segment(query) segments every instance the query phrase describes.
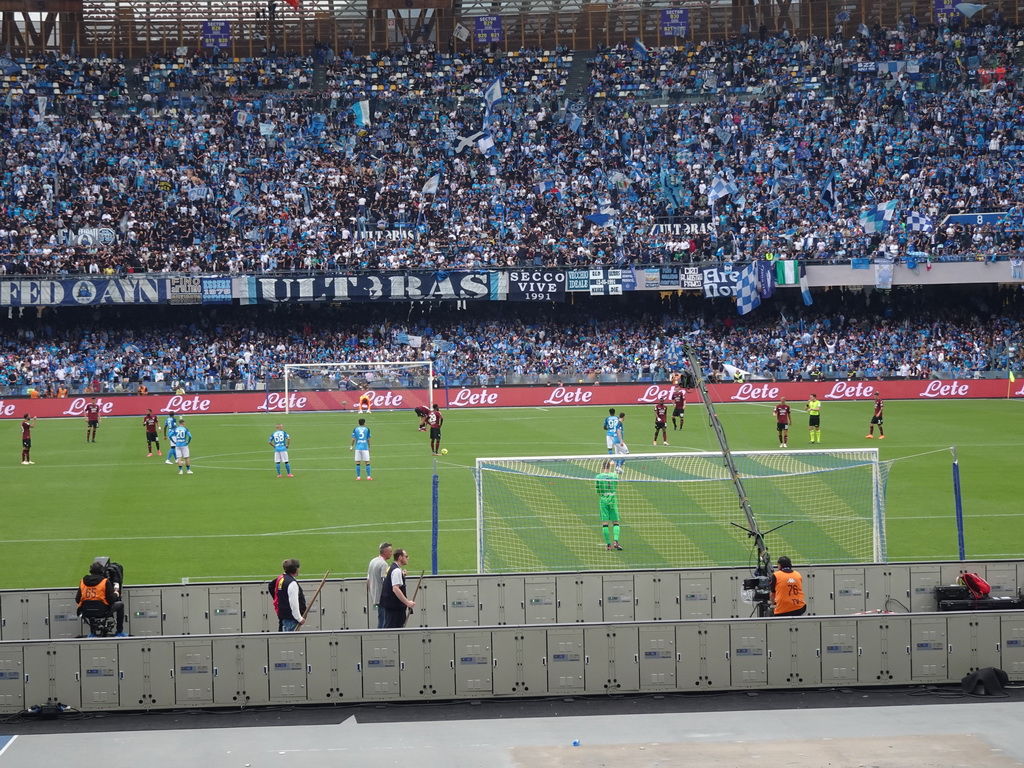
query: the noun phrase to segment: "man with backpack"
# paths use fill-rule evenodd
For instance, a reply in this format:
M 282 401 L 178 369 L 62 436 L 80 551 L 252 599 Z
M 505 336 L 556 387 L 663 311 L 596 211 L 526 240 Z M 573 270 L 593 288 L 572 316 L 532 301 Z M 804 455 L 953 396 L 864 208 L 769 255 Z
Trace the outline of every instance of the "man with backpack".
M 297 627 L 305 623 L 306 600 L 301 586 L 296 579 L 301 564 L 298 559 L 291 558 L 283 561 L 282 566 L 283 574 L 270 581 L 268 587 L 268 591 L 272 597 L 275 611 L 279 621 L 279 631 L 284 632 L 296 631 Z

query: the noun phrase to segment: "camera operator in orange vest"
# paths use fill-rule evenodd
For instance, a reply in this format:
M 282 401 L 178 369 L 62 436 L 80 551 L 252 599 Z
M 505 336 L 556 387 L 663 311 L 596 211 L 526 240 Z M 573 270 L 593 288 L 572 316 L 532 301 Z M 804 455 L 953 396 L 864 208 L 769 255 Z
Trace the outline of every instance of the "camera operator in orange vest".
M 780 556 L 777 563 L 779 570 L 772 575 L 771 584 L 771 596 L 772 616 L 799 616 L 804 614 L 807 607 L 802 582 L 802 575 L 793 569 L 791 559 L 787 556 Z
M 116 622 L 116 637 L 127 637 L 123 630 L 124 622 L 124 604 L 120 600 L 120 584 L 116 584 L 109 576 L 103 563 L 99 561 L 95 561 L 90 565 L 89 574 L 83 577 L 76 595 L 76 601 L 79 607 L 78 612 L 81 615 L 85 603 L 101 604 L 108 607 Z

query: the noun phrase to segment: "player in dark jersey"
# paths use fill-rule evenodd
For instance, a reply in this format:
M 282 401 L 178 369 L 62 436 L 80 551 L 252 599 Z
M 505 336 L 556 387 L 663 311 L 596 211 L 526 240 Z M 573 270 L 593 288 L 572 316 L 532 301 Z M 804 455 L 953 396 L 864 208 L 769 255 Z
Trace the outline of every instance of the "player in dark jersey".
M 670 445 L 667 441 L 667 404 L 663 401 L 654 405 L 655 417 L 654 445 L 657 445 L 659 432 L 662 434 L 663 441 L 663 445 Z
M 680 388 L 673 394 L 673 401 L 674 405 L 672 415 L 672 420 L 674 431 L 683 428 L 685 412 L 686 389 Z
M 429 426 L 429 434 L 431 450 L 434 455 L 438 455 L 440 450 L 441 436 L 441 429 L 443 421 L 443 416 L 440 411 L 438 405 L 434 403 L 433 410 L 427 415 L 427 423 Z
M 27 413 L 23 417 L 23 421 L 21 425 L 22 431 L 22 459 L 21 463 L 24 465 L 31 465 L 36 463 L 30 460 L 31 438 L 31 430 L 35 425 L 36 419 Z
M 159 438 L 157 430 L 158 418 L 153 414 L 152 409 L 147 409 L 147 412 L 143 419 L 143 423 L 146 433 L 148 457 L 153 456 L 152 444 L 156 443 L 156 452 L 158 456 L 162 455 L 160 448 Z
M 100 407 L 97 402 L 95 395 L 85 407 L 85 415 L 87 422 L 87 442 L 96 442 L 96 434 L 100 417 Z
M 777 421 L 777 430 L 780 442 L 779 448 L 788 448 L 788 430 L 791 418 L 791 408 L 786 402 L 785 398 L 780 398 L 779 403 L 775 406 L 774 411 Z
M 872 440 L 875 425 L 877 425 L 879 430 L 879 439 L 884 439 L 883 418 L 883 411 L 884 405 L 880 393 L 876 393 L 873 414 L 869 426 L 869 432 L 865 437 Z
M 417 406 L 414 410 L 415 414 L 419 417 L 420 421 L 418 431 L 426 431 L 426 425 L 431 410 L 424 406 Z

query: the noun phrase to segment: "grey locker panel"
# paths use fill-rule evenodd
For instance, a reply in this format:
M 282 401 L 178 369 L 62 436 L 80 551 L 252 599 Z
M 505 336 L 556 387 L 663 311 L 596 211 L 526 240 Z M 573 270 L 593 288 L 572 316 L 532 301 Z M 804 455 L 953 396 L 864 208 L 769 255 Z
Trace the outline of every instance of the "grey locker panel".
M 585 691 L 590 694 L 632 692 L 639 691 L 639 626 L 634 624 L 630 625 L 619 624 L 610 626 L 584 627 L 585 675 Z
M 147 636 L 164 636 L 163 623 L 162 589 L 125 588 L 122 594 L 125 602 L 125 631 L 134 637 Z
M 48 625 L 49 609 L 49 598 L 47 593 L 40 591 L 22 592 L 14 591 L 0 593 L 0 640 L 5 641 L 34 640 L 43 640 L 50 639 L 50 629 Z M 74 597 L 74 591 L 70 591 L 70 595 Z
M 340 590 L 338 583 L 329 580 L 325 583 L 315 604 L 312 609 L 311 613 L 318 613 L 320 618 L 319 629 L 324 630 L 343 630 L 348 610 L 346 605 L 347 591 Z M 360 602 L 355 607 L 361 617 L 367 615 L 361 610 L 365 607 L 366 597 L 365 585 L 358 594 Z M 319 581 L 306 592 L 307 601 L 311 600 L 319 585 Z
M 732 688 L 748 688 L 763 687 L 767 682 L 767 622 L 730 623 L 730 640 L 729 647 Z
M 369 700 L 394 700 L 400 698 L 399 652 L 400 648 L 398 633 L 381 630 L 377 630 L 362 637 L 362 659 L 360 668 L 363 679 L 363 698 Z
M 492 692 L 492 667 L 494 662 L 491 644 L 491 635 L 489 631 L 461 631 L 454 633 L 454 674 L 456 695 L 461 697 L 490 696 Z
M 972 672 L 985 667 L 1001 667 L 1000 640 L 1001 629 L 999 616 L 984 611 L 968 614 L 952 613 L 946 616 L 946 627 L 948 646 L 948 678 L 961 679 Z
M 492 689 L 495 696 L 535 696 L 547 694 L 548 689 L 547 669 L 544 662 L 547 651 L 546 629 L 520 627 L 515 629 L 499 629 L 491 631 L 493 661 Z
M 80 656 L 81 709 L 85 711 L 94 710 L 111 710 L 119 707 L 119 672 L 118 655 L 119 643 L 113 640 L 106 639 L 79 644 Z
M 353 702 L 363 700 L 362 655 L 362 637 L 354 633 L 333 633 L 329 635 L 321 634 L 310 634 L 306 635 L 307 671 L 307 697 L 310 702 Z
M 904 567 L 896 568 L 891 568 L 884 566 L 865 567 L 865 600 L 866 610 L 887 610 L 900 613 L 909 611 L 909 604 L 906 597 L 909 587 L 909 568 Z
M 262 640 L 266 645 L 267 665 L 269 680 L 269 699 L 271 703 L 279 704 L 286 703 L 305 703 L 307 699 L 307 675 L 306 636 L 304 632 L 271 634 Z
M 174 641 L 169 639 L 145 639 L 119 643 L 120 685 L 120 701 L 122 707 L 137 709 L 167 708 L 175 704 L 174 670 Z
M 726 623 L 701 622 L 676 625 L 677 665 L 677 683 L 680 690 L 725 690 L 731 687 L 730 638 L 730 625 Z
M 411 600 L 415 594 L 416 608 L 408 620 L 406 627 L 445 627 L 447 622 L 446 603 L 447 598 L 444 578 L 424 576 L 417 595 L 417 585 L 420 581 L 420 574 L 414 574 L 410 572 L 406 578 L 407 595 Z
M 240 593 L 242 632 L 249 633 L 256 633 L 276 631 L 278 622 L 273 609 L 272 599 L 268 591 L 268 582 L 258 582 L 241 585 Z
M 820 634 L 820 625 L 816 622 L 808 622 L 797 618 L 773 620 L 767 622 L 768 672 L 768 685 L 780 687 L 800 687 L 821 685 Z
M 749 572 L 730 570 L 713 570 L 711 574 L 712 600 L 712 618 L 736 618 L 741 616 L 746 617 L 749 613 L 749 608 L 740 603 L 740 595 L 743 579 L 749 576 Z M 690 618 L 685 615 L 680 618 Z
M 844 616 L 864 612 L 866 608 L 866 580 L 864 568 L 838 568 L 833 571 L 834 591 L 834 614 Z
M 163 587 L 161 597 L 163 621 L 163 634 L 170 635 L 210 634 L 208 586 L 200 585 L 183 585 L 174 587 Z
M 941 563 L 939 566 L 939 575 L 940 583 L 945 584 L 957 584 L 960 576 L 966 572 L 976 572 L 985 577 L 986 565 L 982 564 L 968 566 L 964 563 Z M 916 565 L 911 567 L 916 569 Z
M 81 668 L 80 643 L 63 641 L 55 643 L 26 644 L 23 648 L 24 672 L 24 688 L 25 704 L 29 706 L 61 703 L 76 708 L 81 708 L 81 685 L 80 680 Z M 115 641 L 97 639 L 83 642 L 115 643 Z
M 24 661 L 23 646 L 11 643 L 0 645 L 0 714 L 10 714 L 19 712 L 26 708 L 25 699 L 24 670 Z
M 992 596 L 1005 596 L 1016 597 L 1018 593 L 1016 564 L 997 564 L 993 563 L 986 566 L 983 575 L 990 586 Z
M 266 704 L 270 701 L 268 683 L 267 636 L 216 638 L 212 641 L 213 685 L 214 703 L 219 706 L 241 706 Z
M 949 579 L 945 581 L 938 566 L 918 565 L 910 565 L 910 572 L 908 596 L 910 601 L 909 606 L 910 611 L 914 613 L 923 612 L 933 612 L 937 610 L 937 604 L 935 596 L 935 587 L 944 584 L 951 584 L 956 582 L 957 572 L 956 568 L 947 568 Z
M 676 678 L 677 666 L 677 652 L 675 627 L 668 625 L 639 625 L 638 640 L 638 668 L 639 686 L 642 691 L 675 690 L 677 686 Z
M 678 595 L 679 613 L 679 619 L 707 619 L 712 617 L 713 611 L 712 580 L 710 576 L 690 576 L 686 574 L 681 574 L 678 579 L 679 591 Z
M 555 584 L 557 600 L 556 621 L 561 623 L 601 622 L 603 617 L 603 609 L 601 603 L 603 590 L 601 573 L 577 573 L 557 575 Z
M 312 604 L 312 598 L 321 583 L 321 579 L 311 580 L 300 579 L 299 582 L 306 600 L 308 612 L 305 623 L 303 625 L 303 631 L 318 631 L 322 629 L 332 629 L 327 626 L 322 626 L 323 617 L 326 610 L 323 600 L 323 592 L 327 590 L 326 583 L 315 604 Z M 272 626 L 272 631 L 276 631 L 277 627 L 276 616 Z
M 324 590 L 334 590 L 338 593 L 336 598 L 329 601 L 328 605 L 335 605 L 334 610 L 340 611 L 339 617 L 331 616 L 329 624 L 337 624 L 340 630 L 376 628 L 378 618 L 376 609 L 369 605 L 365 578 L 357 581 L 345 580 L 339 583 L 328 582 Z
M 190 706 L 213 705 L 213 676 L 212 641 L 208 640 L 202 641 L 176 641 L 174 649 L 174 675 L 176 704 Z
M 583 628 L 555 629 L 547 630 L 547 642 L 548 648 L 547 661 L 549 694 L 558 695 L 584 692 L 584 661 Z
M 1000 616 L 1001 634 L 1001 662 L 998 666 L 1009 674 L 1011 680 L 1016 681 L 1024 680 L 1024 615 Z
M 804 572 L 803 584 L 807 606 L 806 615 L 833 615 L 837 613 L 835 603 L 835 592 L 834 569 L 825 567 L 815 567 Z
M 858 666 L 858 681 L 865 684 L 899 685 L 911 683 L 910 634 L 910 626 L 909 619 L 871 618 L 857 618 Z
M 209 612 L 210 634 L 237 634 L 242 632 L 242 622 L 241 589 L 236 586 L 225 586 L 217 585 L 209 588 Z
M 529 625 L 546 624 L 552 624 L 557 622 L 556 606 L 556 590 L 554 577 L 546 576 L 526 576 L 524 580 L 525 604 L 525 623 Z
M 928 618 L 918 617 L 911 620 L 911 675 L 914 682 L 942 679 L 946 678 L 948 663 L 946 617 L 938 618 Z
M 820 628 L 821 666 L 821 683 L 828 685 L 856 684 L 858 680 L 858 661 L 857 622 L 849 619 L 822 620 Z
M 73 597 L 65 593 L 61 593 L 48 595 L 49 612 L 48 617 L 50 639 L 76 638 L 88 634 L 88 626 L 77 614 L 77 605 Z
M 401 664 L 400 668 L 401 688 L 403 699 L 408 700 L 450 699 L 455 697 L 454 657 L 454 633 L 435 630 L 425 631 L 408 631 L 400 633 Z
M 521 625 L 526 623 L 525 598 L 525 578 L 521 576 L 483 576 L 478 578 L 479 621 L 481 626 Z
M 634 574 L 634 586 L 636 602 L 634 619 L 638 621 L 650 621 L 673 620 L 680 618 L 679 586 L 680 582 L 679 573 L 667 571 L 665 572 L 640 572 Z M 708 604 L 710 604 L 710 579 L 708 579 Z
M 446 600 L 447 616 L 446 625 L 450 627 L 473 626 L 480 626 L 480 611 L 479 604 L 478 583 L 477 579 L 447 579 L 447 596 Z M 444 587 L 444 583 L 438 583 L 438 587 Z
M 605 574 L 602 579 L 603 595 L 603 615 L 602 620 L 606 622 L 626 622 L 633 621 L 635 616 L 635 604 L 634 581 L 632 574 Z

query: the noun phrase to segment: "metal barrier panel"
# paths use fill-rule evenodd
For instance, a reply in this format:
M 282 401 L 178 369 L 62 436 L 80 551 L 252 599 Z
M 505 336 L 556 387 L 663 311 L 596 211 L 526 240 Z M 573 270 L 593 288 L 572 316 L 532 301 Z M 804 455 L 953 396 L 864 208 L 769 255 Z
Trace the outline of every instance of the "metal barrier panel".
M 558 575 L 555 580 L 556 604 L 556 622 L 562 624 L 572 623 L 599 622 L 604 620 L 602 603 L 603 587 L 603 578 L 601 573 L 578 573 L 570 575 Z
M 526 623 L 525 600 L 525 576 L 480 576 L 478 582 L 479 617 L 481 626 L 521 625 Z
M 402 663 L 400 669 L 402 697 L 406 700 L 442 700 L 456 698 L 456 692 L 454 671 L 455 661 L 454 634 L 441 631 L 426 630 L 402 632 L 399 637 Z
M 635 617 L 635 590 L 633 574 L 628 573 L 623 574 L 605 574 L 602 579 L 603 595 L 600 602 L 603 606 L 603 615 L 602 620 L 606 622 L 632 622 Z
M 495 696 L 534 696 L 545 695 L 548 691 L 546 666 L 542 663 L 546 653 L 546 628 L 519 627 L 514 629 L 495 629 L 491 631 L 493 661 L 492 674 L 492 691 Z
M 399 666 L 400 662 L 399 639 L 399 632 L 379 630 L 362 636 L 362 661 L 360 667 L 362 674 L 362 698 L 368 700 L 397 700 L 401 697 Z
M 174 656 L 175 640 L 168 638 L 117 641 L 120 667 L 119 672 L 120 691 L 119 696 L 122 708 L 137 709 L 168 708 L 175 706 L 176 697 L 174 671 Z
M 30 705 L 52 705 L 61 704 L 75 708 L 81 707 L 81 693 L 82 661 L 80 651 L 82 644 L 97 641 L 55 641 L 25 644 L 23 649 L 24 671 L 24 693 L 26 702 Z
M 274 613 L 270 595 L 267 591 L 267 584 L 263 582 L 240 584 L 240 600 L 242 633 L 256 633 L 277 631 L 277 619 Z
M 834 570 L 834 585 L 833 614 L 848 615 L 867 611 L 865 575 L 863 568 L 844 568 Z
M 213 676 L 214 670 L 212 654 L 212 639 L 204 640 L 179 640 L 174 647 L 175 703 L 180 706 L 210 706 L 214 704 L 213 691 Z
M 269 702 L 276 704 L 303 703 L 308 700 L 307 677 L 306 634 L 302 632 L 268 634 L 265 639 L 266 661 L 264 672 L 269 679 Z
M 49 612 L 49 599 L 46 593 L 19 591 L 0 593 L 0 641 L 9 641 L 50 639 L 50 628 L 48 624 Z
M 210 588 L 208 593 L 209 619 L 209 633 L 214 634 L 238 634 L 242 632 L 243 620 L 242 622 L 241 590 L 240 586 L 218 586 Z
M 820 626 L 817 622 L 795 621 L 783 617 L 775 620 L 767 622 L 767 681 L 769 686 L 778 688 L 816 686 L 821 684 L 821 643 Z
M 531 625 L 557 623 L 557 612 L 556 583 L 553 576 L 529 576 L 524 578 L 525 600 L 525 623 Z
M 22 710 L 26 707 L 25 698 L 25 682 L 24 651 L 22 646 L 14 643 L 0 645 L 0 712 L 17 712 Z
M 161 591 L 162 616 L 163 620 L 162 633 L 166 635 L 205 635 L 210 633 L 209 608 L 209 587 L 205 585 L 184 585 L 175 587 L 164 587 Z
M 634 624 L 617 624 L 584 628 L 584 687 L 587 694 L 636 692 L 640 690 L 639 672 L 639 626 Z
M 459 633 L 454 637 L 454 668 L 456 697 L 478 697 L 490 695 L 492 691 L 492 670 L 494 663 L 491 635 L 490 631 L 473 630 Z
M 805 575 L 803 584 L 807 606 L 807 615 L 832 615 L 836 613 L 835 590 L 835 571 L 831 568 L 815 568 Z
M 583 629 L 578 627 L 570 628 L 550 628 L 547 633 L 547 651 L 548 687 L 551 694 L 559 695 L 584 693 L 584 660 Z
M 446 607 L 447 617 L 446 626 L 454 627 L 459 626 L 480 626 L 480 616 L 478 584 L 477 579 L 448 579 L 446 586 Z
M 76 638 L 88 634 L 87 625 L 77 614 L 77 605 L 73 595 L 69 595 L 66 591 L 61 594 L 51 594 L 47 596 L 49 609 L 47 622 L 49 627 L 49 639 Z
M 115 641 L 99 640 L 80 644 L 80 687 L 81 702 L 80 707 L 83 711 L 116 709 L 120 707 L 119 692 L 119 664 L 118 657 L 119 643 Z
M 411 599 L 415 593 L 416 608 L 409 618 L 407 626 L 412 627 L 443 627 L 447 625 L 447 608 L 446 604 L 447 596 L 444 578 L 424 577 L 420 584 L 420 577 L 410 574 L 406 579 L 407 594 Z M 417 595 L 417 584 L 419 587 Z
M 934 618 L 916 618 L 911 623 L 911 648 L 912 678 L 917 680 L 942 679 L 946 677 L 948 659 L 947 642 L 947 620 Z
M 213 697 L 216 706 L 243 706 L 267 704 L 271 702 L 268 674 L 268 635 L 248 635 L 216 638 L 212 641 L 213 685 Z
M 742 586 L 742 577 L 736 572 L 729 570 L 717 570 L 711 572 L 711 586 L 712 604 L 710 618 L 722 619 L 727 618 L 739 618 L 748 616 L 751 608 L 740 601 L 740 594 Z M 684 574 L 679 578 L 682 585 Z M 684 614 L 680 618 L 687 618 Z M 745 575 L 749 575 L 748 571 Z
M 687 653 L 688 649 L 677 648 L 677 641 L 675 627 L 671 625 L 640 625 L 638 635 L 638 678 L 641 691 L 657 691 L 676 690 L 678 686 L 676 662 L 679 653 Z
M 729 646 L 732 688 L 758 688 L 767 686 L 767 620 L 757 622 L 730 622 L 730 639 Z
M 860 656 L 858 667 L 858 682 L 865 684 L 902 685 L 911 683 L 910 626 L 909 621 L 887 616 L 883 618 L 857 622 L 858 651 Z
M 989 564 L 985 569 L 984 577 L 991 586 L 991 596 L 1006 596 L 1017 597 L 1017 566 L 1013 564 Z
M 307 661 L 307 697 L 310 702 L 327 703 L 343 703 L 362 700 L 362 635 L 354 633 L 339 634 L 305 633 Z
M 1024 680 L 1024 615 L 1000 615 L 1000 639 L 1001 661 L 1000 668 L 1007 672 L 1011 679 L 1017 681 Z
M 821 669 L 821 682 L 826 685 L 852 685 L 858 682 L 858 663 L 859 659 L 857 633 L 858 622 L 850 620 L 824 619 L 820 623 Z
M 163 589 L 156 588 L 152 589 L 124 589 L 122 597 L 125 604 L 126 632 L 133 636 L 159 636 L 164 635 L 163 622 L 163 605 L 162 601 Z
M 680 575 L 675 572 L 642 572 L 634 574 L 634 586 L 636 601 L 634 619 L 638 621 L 649 621 L 674 620 L 680 618 Z M 705 597 L 701 608 L 710 614 L 710 577 L 706 577 L 701 592 Z
M 946 627 L 948 643 L 948 676 L 954 679 L 961 678 L 984 667 L 998 667 L 1000 663 L 1000 637 L 1001 629 L 999 617 L 986 612 L 976 612 L 972 614 L 956 614 L 947 618 Z
M 684 691 L 717 690 L 728 690 L 731 686 L 731 667 L 729 650 L 730 624 L 726 622 L 678 623 L 675 628 L 676 642 L 678 650 L 676 660 L 676 675 L 679 689 Z
M 911 567 L 910 573 L 908 597 L 910 601 L 908 605 L 910 612 L 927 612 L 936 610 L 935 593 L 935 587 L 943 584 L 956 582 L 954 576 L 951 581 L 943 581 L 941 569 L 938 565 L 917 565 Z

